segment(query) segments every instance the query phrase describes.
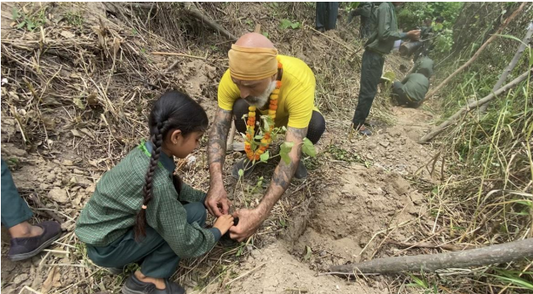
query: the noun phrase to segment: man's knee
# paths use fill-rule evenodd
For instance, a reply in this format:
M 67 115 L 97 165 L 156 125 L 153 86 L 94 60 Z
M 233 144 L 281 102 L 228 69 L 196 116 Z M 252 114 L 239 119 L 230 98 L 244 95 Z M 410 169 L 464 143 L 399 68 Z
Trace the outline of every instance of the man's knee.
M 313 111 L 312 117 L 309 124 L 308 129 L 307 135 L 306 137 L 314 144 L 316 144 L 321 137 L 325 130 L 325 120 L 322 114 L 321 113 L 317 111 Z
M 195 202 L 184 205 L 184 207 L 187 212 L 187 222 L 191 224 L 195 222 L 197 222 L 200 226 L 204 226 L 207 215 L 205 206 L 200 202 Z

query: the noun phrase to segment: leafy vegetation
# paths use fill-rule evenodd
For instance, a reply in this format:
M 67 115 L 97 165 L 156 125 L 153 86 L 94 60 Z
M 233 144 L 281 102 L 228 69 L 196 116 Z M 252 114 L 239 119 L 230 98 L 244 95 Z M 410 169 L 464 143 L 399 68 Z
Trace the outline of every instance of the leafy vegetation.
M 46 20 L 45 13 L 45 9 L 40 9 L 36 12 L 29 14 L 25 13 L 24 11 L 14 7 L 12 11 L 12 16 L 16 23 L 17 23 L 16 28 L 19 29 L 25 29 L 32 32 L 45 24 Z
M 301 26 L 300 22 L 296 21 L 297 22 L 293 22 L 287 19 L 282 19 L 280 24 L 280 28 L 283 29 L 289 29 L 287 28 L 297 29 L 301 27 Z
M 533 196 L 531 188 L 533 181 L 533 160 L 531 149 L 533 130 L 533 102 L 531 88 L 531 77 L 497 99 L 490 105 L 487 113 L 482 113 L 475 110 L 466 115 L 442 140 L 441 160 L 446 161 L 447 173 L 443 175 L 442 182 L 435 190 L 433 201 L 438 212 L 437 216 L 444 225 L 450 228 L 450 238 L 457 238 L 458 242 L 482 244 L 503 243 L 529 237 L 533 221 Z M 502 36 L 485 50 L 482 56 L 464 73 L 459 75 L 457 80 L 443 98 L 444 119 L 471 100 L 479 99 L 491 93 L 496 82 L 521 42 L 522 36 Z M 472 280 L 490 284 L 501 293 L 527 293 L 532 289 L 533 277 L 529 271 L 531 265 L 524 262 L 514 264 L 504 270 L 494 267 L 487 267 L 480 273 L 474 273 Z M 510 76 L 515 77 L 533 66 L 533 52 L 529 44 L 523 57 Z M 456 68 L 457 64 L 450 62 L 448 66 L 450 70 Z M 470 47 L 464 47 L 465 55 L 469 55 Z M 444 76 L 447 69 L 442 68 Z
M 453 45 L 453 34 L 452 27 L 464 4 L 460 2 L 411 2 L 405 4 L 403 8 L 398 12 L 398 24 L 406 31 L 407 31 L 424 26 L 426 20 L 430 20 L 433 28 L 435 32 L 439 32 L 433 37 L 434 53 L 446 53 L 450 51 Z M 438 17 L 442 17 L 444 20 L 442 23 L 434 22 Z

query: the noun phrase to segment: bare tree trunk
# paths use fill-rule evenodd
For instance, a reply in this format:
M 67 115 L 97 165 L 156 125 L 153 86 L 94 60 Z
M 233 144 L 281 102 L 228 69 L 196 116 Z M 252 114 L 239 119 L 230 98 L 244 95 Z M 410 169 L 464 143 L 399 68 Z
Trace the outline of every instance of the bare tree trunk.
M 476 52 L 469 60 L 449 76 L 425 97 L 429 98 L 438 92 L 442 88 L 454 77 L 474 62 L 478 58 L 481 53 L 496 37 L 500 33 L 522 10 L 526 3 L 524 2 L 508 17 L 496 32 L 496 33 L 491 36 Z
M 528 77 L 531 72 L 533 72 L 533 69 L 530 69 L 524 73 L 511 82 L 485 97 L 477 101 L 470 103 L 459 110 L 445 121 L 438 126 L 433 129 L 430 133 L 422 137 L 419 142 L 422 143 L 427 143 L 439 134 L 449 126 L 458 121 L 459 118 L 464 114 L 492 100 L 501 94 L 512 88 Z
M 483 248 L 454 252 L 427 255 L 407 256 L 386 258 L 382 258 L 356 264 L 332 266 L 329 274 L 333 274 L 342 276 L 351 275 L 355 275 L 359 273 L 368 274 L 374 273 L 385 274 L 399 273 L 408 271 L 419 272 L 433 272 L 440 269 L 453 268 L 464 268 L 474 266 L 479 266 L 502 263 L 520 260 L 526 258 L 533 258 L 533 238 L 490 246 Z
M 185 4 L 185 7 L 189 14 L 190 14 L 194 17 L 202 21 L 219 32 L 223 35 L 233 40 L 237 40 L 238 38 L 214 21 L 209 18 L 197 8 L 195 7 L 193 3 L 190 2 Z
M 530 22 L 528 28 L 529 28 L 524 39 L 523 40 L 513 58 L 502 74 L 492 90 L 494 92 L 500 88 L 503 84 L 510 73 L 514 68 L 518 62 L 523 53 L 523 52 L 529 43 L 531 39 L 533 32 L 533 22 Z M 480 112 L 485 113 L 489 103 L 486 103 L 480 107 Z

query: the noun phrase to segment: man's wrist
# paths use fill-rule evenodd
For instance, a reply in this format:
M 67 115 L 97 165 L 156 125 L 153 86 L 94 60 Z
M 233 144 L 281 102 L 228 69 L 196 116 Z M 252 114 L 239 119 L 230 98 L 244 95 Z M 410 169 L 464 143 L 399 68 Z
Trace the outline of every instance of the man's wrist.
M 270 207 L 269 207 L 262 202 L 256 207 L 258 208 L 255 209 L 258 215 L 261 222 L 265 221 L 268 217 L 272 208 Z

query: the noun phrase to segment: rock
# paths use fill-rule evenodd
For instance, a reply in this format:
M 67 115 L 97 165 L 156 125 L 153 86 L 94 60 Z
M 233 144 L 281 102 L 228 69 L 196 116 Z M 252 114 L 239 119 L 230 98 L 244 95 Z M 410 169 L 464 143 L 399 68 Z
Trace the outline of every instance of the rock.
M 92 184 L 88 187 L 87 187 L 85 191 L 90 194 L 91 194 L 95 192 L 95 184 Z
M 27 281 L 29 276 L 28 275 L 23 273 L 24 274 L 21 274 L 17 276 L 13 279 L 13 283 L 16 285 L 19 285 L 25 281 Z
M 50 186 L 48 184 L 44 183 L 40 183 L 39 185 L 39 189 L 44 190 L 50 189 L 49 188 Z
M 65 203 L 69 202 L 69 199 L 66 190 L 56 187 L 49 191 L 48 196 L 51 199 L 59 203 Z
M 71 32 L 67 31 L 63 31 L 59 34 L 61 34 L 61 36 L 66 37 L 64 38 L 70 39 L 75 37 L 75 34 Z
M 384 147 L 385 147 L 389 146 L 389 142 L 387 141 L 380 141 L 379 144 Z
M 3 143 L 2 146 L 2 150 L 6 155 L 11 156 L 23 157 L 26 156 L 27 152 L 25 150 L 17 148 L 14 144 L 10 143 Z M 4 126 L 2 121 L 2 128 Z
M 74 169 L 73 172 L 73 173 L 78 174 L 85 174 L 85 172 L 78 169 Z
M 63 163 L 62 164 L 66 166 L 71 166 L 73 165 L 73 161 L 69 160 L 63 160 Z

